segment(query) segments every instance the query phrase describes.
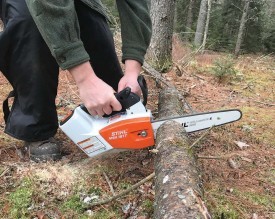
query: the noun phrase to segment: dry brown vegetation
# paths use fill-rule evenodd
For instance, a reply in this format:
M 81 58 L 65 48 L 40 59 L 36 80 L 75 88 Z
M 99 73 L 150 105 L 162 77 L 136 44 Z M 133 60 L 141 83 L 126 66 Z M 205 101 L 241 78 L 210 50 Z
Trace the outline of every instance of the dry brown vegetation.
M 204 198 L 213 218 L 274 218 L 275 207 L 275 142 L 274 138 L 275 122 L 275 85 L 275 70 L 274 57 L 261 55 L 242 56 L 234 61 L 234 68 L 238 74 L 226 76 L 221 82 L 212 73 L 212 68 L 218 58 L 227 57 L 227 54 L 215 53 L 196 54 L 191 56 L 192 50 L 175 38 L 173 56 L 175 67 L 164 76 L 169 82 L 174 84 L 182 93 L 195 111 L 199 112 L 233 108 L 241 109 L 243 113 L 243 119 L 232 124 L 212 129 L 195 148 L 201 173 L 203 177 Z M 153 209 L 154 193 L 154 182 L 148 182 L 126 196 L 108 204 L 87 209 L 84 200 L 98 201 L 113 195 L 107 181 L 106 176 L 111 183 L 116 193 L 125 189 L 153 172 L 153 163 L 154 155 L 147 150 L 125 152 L 94 160 L 89 160 L 63 133 L 58 132 L 57 138 L 63 145 L 64 158 L 60 162 L 39 164 L 30 162 L 19 153 L 23 142 L 17 141 L 0 132 L 0 209 L 0 218 L 137 218 L 142 219 L 151 217 Z M 59 92 L 56 102 L 60 117 L 64 116 L 72 109 L 80 103 L 75 86 L 68 72 L 60 72 Z M 149 102 L 148 106 L 157 116 L 157 105 L 159 88 L 157 88 L 154 78 L 146 75 L 150 90 Z M 0 97 L 3 101 L 11 88 L 5 78 L 1 75 L 0 81 L 1 85 Z M 204 132 L 189 134 L 191 141 L 198 139 Z M 1 111 L 1 130 L 4 126 Z

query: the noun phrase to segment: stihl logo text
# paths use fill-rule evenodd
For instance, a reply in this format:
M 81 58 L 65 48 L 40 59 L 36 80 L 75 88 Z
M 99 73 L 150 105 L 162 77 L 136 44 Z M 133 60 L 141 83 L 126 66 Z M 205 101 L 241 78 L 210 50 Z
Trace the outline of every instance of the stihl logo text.
M 111 140 L 119 139 L 126 138 L 128 133 L 126 130 L 120 130 L 122 131 L 118 131 L 112 132 L 110 137 L 108 138 Z

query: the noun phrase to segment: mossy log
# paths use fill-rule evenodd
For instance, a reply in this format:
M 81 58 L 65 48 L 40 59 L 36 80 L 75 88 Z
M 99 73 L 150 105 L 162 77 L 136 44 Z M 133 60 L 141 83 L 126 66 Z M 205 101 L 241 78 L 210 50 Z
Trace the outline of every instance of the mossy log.
M 201 198 L 201 187 L 199 173 L 196 167 L 196 162 L 192 153 L 189 149 L 190 143 L 182 125 L 174 121 L 168 121 L 161 125 L 156 134 L 156 145 L 157 153 L 155 159 L 155 200 L 154 219 L 163 219 L 206 218 L 210 218 Z M 182 107 L 182 104 L 179 98 L 178 92 L 174 89 L 167 88 L 167 89 L 162 90 L 159 96 L 159 118 L 167 118 L 167 117 L 183 115 L 185 113 Z

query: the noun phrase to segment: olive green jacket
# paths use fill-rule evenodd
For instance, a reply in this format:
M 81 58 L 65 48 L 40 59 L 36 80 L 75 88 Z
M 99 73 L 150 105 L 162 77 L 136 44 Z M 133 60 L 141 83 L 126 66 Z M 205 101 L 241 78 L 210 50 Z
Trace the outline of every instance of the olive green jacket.
M 74 2 L 75 0 L 26 0 L 29 10 L 41 34 L 59 65 L 63 69 L 67 69 L 75 66 L 89 60 L 89 56 L 86 51 L 80 38 L 80 30 L 75 9 Z M 129 59 L 138 60 L 141 64 L 143 63 L 145 54 L 150 42 L 151 34 L 151 22 L 149 12 L 148 0 L 116 0 L 117 6 L 119 13 L 121 26 L 122 44 L 122 61 Z M 81 1 L 107 18 L 107 16 L 100 0 L 81 0 Z

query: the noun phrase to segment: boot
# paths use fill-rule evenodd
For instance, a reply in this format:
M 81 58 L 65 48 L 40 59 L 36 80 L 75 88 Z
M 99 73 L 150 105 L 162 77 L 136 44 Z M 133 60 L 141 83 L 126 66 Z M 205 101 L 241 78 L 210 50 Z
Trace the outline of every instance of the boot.
M 26 153 L 32 161 L 39 162 L 53 161 L 60 160 L 62 156 L 59 143 L 52 137 L 48 139 L 43 141 L 31 142 L 25 142 L 24 149 Z

